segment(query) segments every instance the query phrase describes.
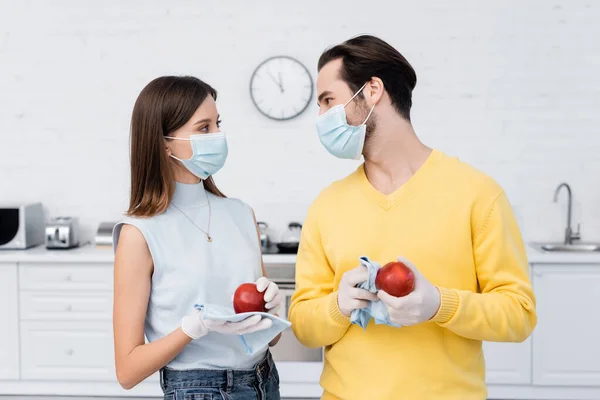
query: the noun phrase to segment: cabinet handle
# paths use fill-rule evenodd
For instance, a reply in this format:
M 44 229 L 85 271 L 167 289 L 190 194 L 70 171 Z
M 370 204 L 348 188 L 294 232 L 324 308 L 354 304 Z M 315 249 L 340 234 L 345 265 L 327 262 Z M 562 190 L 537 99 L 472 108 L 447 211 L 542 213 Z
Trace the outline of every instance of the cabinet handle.
M 67 277 L 66 275 L 65 281 L 69 282 L 72 281 L 72 277 L 73 276 L 69 275 Z
M 65 311 L 70 312 L 72 311 L 72 306 L 70 303 L 65 309 Z
M 65 351 L 66 355 L 70 356 L 74 354 L 74 350 L 70 349 L 69 349 Z

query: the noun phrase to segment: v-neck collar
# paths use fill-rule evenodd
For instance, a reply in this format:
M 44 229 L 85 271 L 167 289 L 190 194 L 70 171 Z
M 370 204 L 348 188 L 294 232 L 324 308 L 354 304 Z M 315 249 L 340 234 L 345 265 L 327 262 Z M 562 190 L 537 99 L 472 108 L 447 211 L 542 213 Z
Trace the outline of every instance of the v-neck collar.
M 355 173 L 355 178 L 360 186 L 360 190 L 370 199 L 387 211 L 391 209 L 410 194 L 428 174 L 428 171 L 443 158 L 443 153 L 433 148 L 432 151 L 422 166 L 401 186 L 389 195 L 386 195 L 373 187 L 367 178 L 364 163 L 359 166 Z

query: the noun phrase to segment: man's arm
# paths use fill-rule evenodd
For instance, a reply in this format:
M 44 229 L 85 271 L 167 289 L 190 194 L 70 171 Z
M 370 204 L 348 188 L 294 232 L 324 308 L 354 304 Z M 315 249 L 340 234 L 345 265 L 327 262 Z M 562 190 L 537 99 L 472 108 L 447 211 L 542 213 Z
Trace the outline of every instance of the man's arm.
M 324 252 L 318 227 L 318 218 L 312 205 L 302 229 L 301 240 L 297 256 L 295 281 L 296 287 L 289 310 L 289 319 L 292 323 L 292 329 L 298 340 L 307 347 L 315 348 L 329 346 L 340 340 L 350 326 L 350 318 L 342 315 L 339 309 L 337 299 L 337 293 L 334 289 L 335 274 L 330 265 Z
M 473 253 L 480 293 L 438 287 L 441 297 L 440 308 L 432 320 L 461 336 L 476 340 L 503 342 L 521 342 L 529 337 L 537 323 L 537 317 L 535 307 L 535 299 L 529 275 L 529 266 L 524 244 L 510 204 L 504 192 L 501 192 L 473 225 L 477 227 L 473 239 Z

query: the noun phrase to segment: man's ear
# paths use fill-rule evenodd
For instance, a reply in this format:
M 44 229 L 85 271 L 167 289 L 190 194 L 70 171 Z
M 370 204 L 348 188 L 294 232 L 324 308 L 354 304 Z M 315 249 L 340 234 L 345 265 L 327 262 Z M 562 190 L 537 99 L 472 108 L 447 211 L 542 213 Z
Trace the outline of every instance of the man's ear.
M 385 88 L 383 82 L 380 78 L 376 77 L 372 77 L 363 90 L 363 95 L 367 102 L 368 106 L 373 106 L 380 102 L 383 97 L 384 91 L 385 93 Z

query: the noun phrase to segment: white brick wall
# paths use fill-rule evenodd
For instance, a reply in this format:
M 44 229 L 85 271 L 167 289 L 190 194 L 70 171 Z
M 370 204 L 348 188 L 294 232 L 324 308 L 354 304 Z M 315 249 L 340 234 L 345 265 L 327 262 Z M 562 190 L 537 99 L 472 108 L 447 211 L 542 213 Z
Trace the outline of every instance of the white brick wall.
M 557 205 L 552 203 L 553 189 L 563 180 L 572 184 L 575 199 L 574 222 L 581 221 L 583 239 L 600 240 L 600 114 L 600 28 L 600 3 L 594 0 L 518 1 L 376 1 L 162 1 L 0 0 L 0 201 L 43 201 L 49 215 L 79 215 L 89 237 L 101 221 L 118 219 L 126 207 L 128 194 L 128 125 L 133 102 L 144 85 L 156 76 L 167 74 L 194 74 L 215 86 L 220 92 L 219 106 L 230 141 L 230 159 L 216 180 L 227 194 L 244 199 L 255 208 L 258 218 L 281 230 L 289 220 L 303 220 L 308 205 L 324 185 L 352 171 L 357 164 L 333 159 L 320 146 L 314 128 L 315 104 L 298 119 L 284 123 L 267 120 L 253 108 L 247 91 L 252 70 L 263 58 L 282 53 L 301 59 L 314 74 L 318 56 L 325 47 L 360 33 L 375 33 L 396 46 L 414 65 L 418 75 L 413 114 L 415 128 L 425 142 L 464 159 L 495 177 L 505 188 L 515 206 L 527 240 L 562 239 L 566 196 Z

